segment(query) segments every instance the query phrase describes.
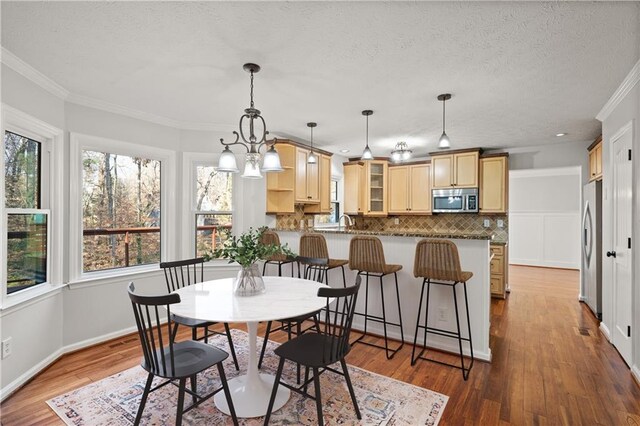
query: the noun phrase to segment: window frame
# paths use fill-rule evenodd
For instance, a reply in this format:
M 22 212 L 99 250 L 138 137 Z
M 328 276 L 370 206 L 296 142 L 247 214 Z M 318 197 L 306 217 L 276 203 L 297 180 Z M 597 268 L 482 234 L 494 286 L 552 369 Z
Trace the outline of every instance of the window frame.
M 183 186 L 189 190 L 183 192 L 183 215 L 181 251 L 183 258 L 196 257 L 196 214 L 232 214 L 232 226 L 231 231 L 233 234 L 238 227 L 237 197 L 241 180 L 237 178 L 238 174 L 232 174 L 232 208 L 230 212 L 224 211 L 204 211 L 196 210 L 196 196 L 197 190 L 196 179 L 198 166 L 216 166 L 220 154 L 185 152 L 183 155 Z M 208 262 L 215 266 L 227 265 L 229 261 L 221 259 L 215 259 Z
M 340 197 L 341 191 L 341 182 L 342 178 L 335 176 L 331 176 L 331 185 L 335 184 L 336 188 L 336 199 L 330 199 L 330 205 L 336 203 L 339 209 L 342 202 Z M 341 213 L 340 210 L 338 212 L 338 222 L 324 223 L 318 223 L 316 219 L 319 216 L 325 216 L 330 214 L 318 214 L 314 215 L 314 228 L 334 228 L 339 226 L 339 221 Z M 329 192 L 331 193 L 331 187 Z
M 158 271 L 159 263 L 146 264 L 87 272 L 83 271 L 83 236 L 82 179 L 83 169 L 82 154 L 85 150 L 137 157 L 159 161 L 161 166 L 160 187 L 160 227 L 161 231 L 160 246 L 160 262 L 174 258 L 175 250 L 171 242 L 176 240 L 176 233 L 175 228 L 172 224 L 176 216 L 175 151 L 129 142 L 72 132 L 70 136 L 70 208 L 69 259 L 70 282 L 73 283 L 98 280 L 110 277 L 126 276 L 148 271 Z
M 64 204 L 63 183 L 63 146 L 64 134 L 62 130 L 6 104 L 2 104 L 2 110 L 0 131 L 2 132 L 2 146 L 4 150 L 4 136 L 7 131 L 18 134 L 41 143 L 40 176 L 40 209 L 6 208 L 5 203 L 5 184 L 0 185 L 0 216 L 5 232 L 8 228 L 8 214 L 47 213 L 47 281 L 13 293 L 9 294 L 7 284 L 7 235 L 4 231 L 0 233 L 0 262 L 4 263 L 0 271 L 0 309 L 3 310 L 54 291 L 58 291 L 64 286 L 63 279 L 63 253 L 64 217 L 62 213 Z M 0 167 L 4 172 L 4 152 L 0 160 Z

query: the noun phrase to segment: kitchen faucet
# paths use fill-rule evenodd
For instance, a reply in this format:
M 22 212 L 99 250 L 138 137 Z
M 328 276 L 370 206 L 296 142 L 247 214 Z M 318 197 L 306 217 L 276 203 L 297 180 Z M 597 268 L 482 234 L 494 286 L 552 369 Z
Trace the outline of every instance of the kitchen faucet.
M 338 230 L 341 230 L 341 225 L 340 225 L 342 217 L 343 218 L 345 218 L 345 226 L 348 231 L 349 227 L 353 226 L 353 224 L 352 220 L 350 216 L 346 214 L 344 214 L 340 216 L 338 220 Z

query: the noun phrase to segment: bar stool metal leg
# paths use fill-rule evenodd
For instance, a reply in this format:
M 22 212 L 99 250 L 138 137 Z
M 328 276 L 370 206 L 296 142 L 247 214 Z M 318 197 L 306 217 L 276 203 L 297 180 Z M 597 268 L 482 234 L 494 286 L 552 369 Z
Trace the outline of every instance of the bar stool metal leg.
M 416 322 L 412 352 L 411 359 L 411 366 L 415 365 L 417 358 L 416 359 L 415 354 L 417 343 L 417 338 L 420 327 L 420 317 L 422 308 L 422 304 L 424 293 L 425 285 L 427 281 L 426 279 L 423 279 L 419 301 L 419 307 Z M 419 355 L 420 356 L 424 350 L 423 348 Z M 425 344 L 426 347 L 426 341 Z
M 388 274 L 371 274 L 367 272 L 359 271 L 357 275 L 366 275 L 365 288 L 365 314 L 356 312 L 355 315 L 359 315 L 364 317 L 364 332 L 350 344 L 361 343 L 370 346 L 385 349 L 385 354 L 388 359 L 392 359 L 397 352 L 404 346 L 404 334 L 402 328 L 403 326 L 401 314 L 399 294 L 399 288 L 397 285 L 397 274 L 396 277 L 396 296 L 398 304 L 399 323 L 395 323 L 387 321 L 386 314 L 386 306 L 384 296 L 383 277 Z M 382 317 L 368 314 L 368 281 L 370 275 L 378 277 L 380 281 L 382 313 Z M 367 342 L 362 340 L 367 333 L 367 329 L 368 321 L 372 321 L 382 323 L 383 327 L 384 341 L 384 346 L 379 345 Z M 397 348 L 391 349 L 389 345 L 389 339 L 387 329 L 388 325 L 399 327 L 402 340 Z

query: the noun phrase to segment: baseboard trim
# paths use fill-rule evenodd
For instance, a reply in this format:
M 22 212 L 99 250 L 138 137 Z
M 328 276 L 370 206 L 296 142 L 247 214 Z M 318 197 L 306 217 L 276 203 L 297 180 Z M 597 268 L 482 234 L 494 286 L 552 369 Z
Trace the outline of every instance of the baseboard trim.
M 133 333 L 137 330 L 136 326 L 133 326 L 100 336 L 64 346 L 51 354 L 21 375 L 12 382 L 0 390 L 0 401 L 3 401 L 51 365 L 60 359 L 62 356 L 102 343 Z
M 132 326 L 115 332 L 105 334 L 101 336 L 94 338 L 86 339 L 86 340 L 71 344 L 63 347 L 63 353 L 68 354 L 98 344 L 121 337 L 125 335 L 130 334 L 138 330 L 136 326 Z
M 640 387 L 640 367 L 637 365 L 633 365 L 631 369 L 632 376 L 637 386 Z
M 430 335 L 428 348 L 453 354 L 459 357 L 459 348 L 455 340 L 436 335 Z M 483 351 L 474 350 L 474 358 L 482 361 L 491 362 L 492 358 L 491 348 L 489 348 L 487 352 Z M 383 338 L 383 329 L 380 327 L 368 327 L 367 335 Z M 399 332 L 387 330 L 388 339 L 396 342 L 402 342 L 401 337 Z M 468 357 L 471 353 L 468 349 L 468 343 L 463 343 L 463 354 Z M 405 335 L 404 343 L 410 345 L 414 344 L 413 343 L 412 337 Z M 353 324 L 352 329 L 356 333 L 364 331 L 357 324 Z M 417 344 L 421 344 L 420 340 Z
M 609 329 L 608 328 L 605 323 L 601 321 L 599 326 L 599 330 L 600 330 L 607 340 L 607 341 L 611 342 L 611 338 Z
M 6 386 L 0 390 L 0 401 L 4 401 L 8 397 L 27 383 L 37 375 L 59 359 L 64 355 L 63 349 L 59 349 L 35 365 Z

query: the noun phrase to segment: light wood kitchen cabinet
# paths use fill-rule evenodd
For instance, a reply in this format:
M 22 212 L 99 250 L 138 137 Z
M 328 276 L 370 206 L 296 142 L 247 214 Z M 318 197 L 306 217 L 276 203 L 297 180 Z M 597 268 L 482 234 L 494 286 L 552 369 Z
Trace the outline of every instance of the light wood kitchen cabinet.
M 478 188 L 478 182 L 479 150 L 467 150 L 459 152 L 445 154 L 437 153 L 431 153 L 432 157 L 431 164 L 432 187 L 435 189 L 450 188 Z
M 284 170 L 283 172 L 273 173 L 267 173 L 266 178 L 267 182 L 266 211 L 267 214 L 283 213 L 294 213 L 295 205 L 296 167 L 296 147 L 292 145 L 282 144 L 276 144 L 275 148 L 279 155 L 281 164 Z
M 355 215 L 362 214 L 365 206 L 365 199 L 364 195 L 365 191 L 365 168 L 363 162 L 353 162 L 349 163 L 344 163 L 343 173 L 344 172 L 344 214 Z
M 388 214 L 431 214 L 431 165 L 427 163 L 422 164 L 395 166 L 390 166 L 388 170 L 389 177 L 388 182 L 388 191 L 389 197 Z
M 307 161 L 310 151 L 300 144 L 289 140 L 278 140 L 274 147 L 279 155 L 284 172 L 271 172 L 266 174 L 267 186 L 266 214 L 289 213 L 294 213 L 296 204 L 300 204 L 313 207 L 317 213 L 330 212 L 331 152 L 313 149 L 319 159 L 318 164 L 308 164 Z
M 318 174 L 319 172 L 319 203 L 317 204 L 305 205 L 305 212 L 312 213 L 331 213 L 331 157 L 324 155 L 318 155 L 319 167 Z
M 296 202 L 304 204 L 305 203 L 319 203 L 320 199 L 320 192 L 318 163 L 314 164 L 308 164 L 307 161 L 310 151 L 302 148 L 296 147 L 296 177 L 295 194 Z
M 488 156 L 480 158 L 479 163 L 480 167 L 479 210 L 480 214 L 506 214 L 508 210 L 508 153 Z
M 345 214 L 371 216 L 387 216 L 387 183 L 388 165 L 386 160 L 369 160 L 367 161 L 356 161 L 344 163 L 344 210 Z
M 589 181 L 598 180 L 602 180 L 602 137 L 600 136 L 590 145 L 588 149 L 589 155 Z
M 490 269 L 490 291 L 492 297 L 505 298 L 508 286 L 508 252 L 506 244 L 491 244 L 490 247 L 491 258 Z
M 369 160 L 365 162 L 365 175 L 366 187 L 365 192 L 366 202 L 365 204 L 366 208 L 362 213 L 367 216 L 387 216 L 387 182 L 388 164 L 386 160 Z

